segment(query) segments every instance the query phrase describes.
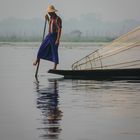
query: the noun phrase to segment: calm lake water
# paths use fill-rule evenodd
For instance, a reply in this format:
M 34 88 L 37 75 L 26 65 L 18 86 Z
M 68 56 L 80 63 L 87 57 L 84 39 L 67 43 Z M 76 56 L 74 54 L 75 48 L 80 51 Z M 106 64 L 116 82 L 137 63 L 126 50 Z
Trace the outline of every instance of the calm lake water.
M 47 73 L 48 69 L 53 67 L 52 63 L 45 61 L 41 61 L 39 72 L 38 83 L 34 77 L 36 67 L 32 66 L 32 63 L 36 55 L 38 49 L 39 43 L 0 43 L 0 140 L 77 140 L 140 140 L 140 81 L 105 81 L 83 80 L 65 80 L 60 76 L 52 75 Z M 59 69 L 71 69 L 71 64 L 80 58 L 88 54 L 103 45 L 99 43 L 62 43 L 59 49 L 60 62 Z

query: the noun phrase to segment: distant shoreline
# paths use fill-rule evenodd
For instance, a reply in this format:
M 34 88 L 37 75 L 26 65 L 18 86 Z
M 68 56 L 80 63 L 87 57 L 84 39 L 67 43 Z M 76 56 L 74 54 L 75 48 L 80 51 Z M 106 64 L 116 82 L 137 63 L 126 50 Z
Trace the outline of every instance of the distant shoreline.
M 96 46 L 101 47 L 105 46 L 111 42 L 65 42 L 61 41 L 60 44 L 60 48 L 66 47 L 67 48 L 83 47 L 85 48 L 87 46 L 94 46 L 92 47 Z M 22 42 L 15 42 L 11 41 L 13 42 L 0 42 L 0 48 L 3 47 L 12 47 L 10 46 L 14 47 L 12 46 L 17 47 L 17 46 L 20 47 L 24 47 L 22 46 L 26 47 L 24 46 L 36 47 L 38 48 L 40 46 L 41 42 L 24 42 L 26 41 Z
M 63 36 L 61 39 L 62 42 L 110 42 L 116 38 L 111 37 L 113 38 L 109 37 L 89 37 L 91 36 L 87 37 L 71 37 L 67 38 Z M 0 36 L 0 42 L 41 42 L 42 38 L 41 40 L 41 37 L 30 37 L 32 36 L 28 37 L 22 37 L 12 36 L 4 37 Z

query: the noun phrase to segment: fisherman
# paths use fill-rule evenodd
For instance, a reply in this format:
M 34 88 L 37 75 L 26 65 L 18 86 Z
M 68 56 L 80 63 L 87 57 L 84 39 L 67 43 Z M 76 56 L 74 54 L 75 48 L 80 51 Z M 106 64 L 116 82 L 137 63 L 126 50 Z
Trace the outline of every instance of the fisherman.
M 39 63 L 40 59 L 43 59 L 48 60 L 54 62 L 54 68 L 52 69 L 56 69 L 58 64 L 59 64 L 58 52 L 58 48 L 60 41 L 61 34 L 62 22 L 61 18 L 56 14 L 57 11 L 53 5 L 49 5 L 51 6 L 48 6 L 47 11 L 48 15 L 47 13 L 44 19 L 49 21 L 49 30 L 47 35 L 44 40 L 43 40 L 41 44 L 37 55 L 37 59 L 33 63 L 33 65 L 37 65 Z M 49 13 L 49 18 L 48 16 Z

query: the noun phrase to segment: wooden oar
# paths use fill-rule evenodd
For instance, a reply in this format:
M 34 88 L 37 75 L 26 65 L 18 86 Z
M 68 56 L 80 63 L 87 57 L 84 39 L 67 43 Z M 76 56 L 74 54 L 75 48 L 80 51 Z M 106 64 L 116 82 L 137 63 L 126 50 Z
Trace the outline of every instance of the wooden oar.
M 46 28 L 47 20 L 45 18 L 44 29 L 43 33 L 42 42 L 44 40 Z M 37 78 L 39 67 L 40 63 L 40 59 L 39 58 L 37 65 L 36 71 L 35 74 L 36 79 Z

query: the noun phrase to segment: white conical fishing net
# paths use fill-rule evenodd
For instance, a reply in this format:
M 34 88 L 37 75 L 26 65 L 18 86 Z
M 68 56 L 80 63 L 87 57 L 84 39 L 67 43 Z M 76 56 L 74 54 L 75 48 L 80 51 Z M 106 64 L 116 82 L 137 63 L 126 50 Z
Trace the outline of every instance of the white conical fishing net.
M 73 64 L 72 67 L 73 70 L 89 70 L 94 69 L 113 69 L 132 68 L 140 68 L 140 26 L 132 31 L 120 37 L 112 42 L 108 45 L 102 48 L 95 51 L 81 59 Z

